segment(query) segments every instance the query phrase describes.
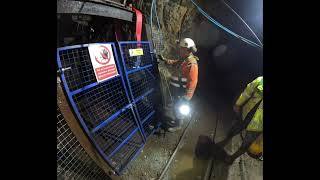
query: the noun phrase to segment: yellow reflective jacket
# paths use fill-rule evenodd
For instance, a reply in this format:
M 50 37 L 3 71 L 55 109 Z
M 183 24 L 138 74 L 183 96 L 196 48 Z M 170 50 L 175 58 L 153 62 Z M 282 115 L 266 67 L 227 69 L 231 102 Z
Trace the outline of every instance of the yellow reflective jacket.
M 248 114 L 261 99 L 261 102 L 254 115 L 246 130 L 248 131 L 261 132 L 263 131 L 263 76 L 260 77 L 256 78 L 255 80 L 248 84 L 246 88 L 242 93 L 236 102 L 236 105 L 242 107 L 242 120 L 244 120 Z

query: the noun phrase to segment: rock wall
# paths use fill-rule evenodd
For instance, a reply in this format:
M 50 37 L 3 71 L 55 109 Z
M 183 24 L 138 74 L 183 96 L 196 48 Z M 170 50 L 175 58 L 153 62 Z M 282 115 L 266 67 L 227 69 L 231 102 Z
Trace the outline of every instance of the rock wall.
M 157 0 L 156 3 L 157 12 L 159 19 L 161 28 L 163 47 L 160 53 L 169 58 L 178 58 L 177 51 L 177 46 L 176 41 L 183 37 L 187 37 L 194 38 L 193 28 L 194 24 L 199 22 L 199 17 L 196 10 L 195 6 L 188 0 Z M 146 0 L 148 1 L 143 1 L 141 9 L 145 16 L 147 24 L 150 24 L 150 12 L 151 4 L 152 0 Z M 158 28 L 155 14 L 153 14 L 152 32 L 156 34 L 158 30 Z M 154 37 L 155 41 L 158 40 Z

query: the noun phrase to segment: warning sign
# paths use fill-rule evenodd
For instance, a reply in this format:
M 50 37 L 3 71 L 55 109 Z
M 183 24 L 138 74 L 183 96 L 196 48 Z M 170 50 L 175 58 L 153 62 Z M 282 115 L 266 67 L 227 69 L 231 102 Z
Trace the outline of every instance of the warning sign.
M 118 73 L 116 65 L 114 58 L 111 44 L 90 44 L 88 47 L 92 65 L 94 69 L 95 75 L 98 82 L 100 82 L 111 78 L 118 75 Z

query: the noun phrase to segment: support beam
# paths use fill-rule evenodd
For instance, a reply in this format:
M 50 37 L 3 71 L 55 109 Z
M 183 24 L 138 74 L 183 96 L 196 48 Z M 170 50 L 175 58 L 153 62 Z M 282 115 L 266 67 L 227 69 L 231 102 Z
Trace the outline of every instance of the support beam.
M 133 20 L 133 12 L 124 8 L 113 7 L 113 6 L 105 4 L 101 4 L 90 2 L 75 1 L 61 0 L 62 1 L 57 1 L 57 13 L 76 14 L 96 15 L 97 16 L 109 17 L 118 19 L 132 22 Z

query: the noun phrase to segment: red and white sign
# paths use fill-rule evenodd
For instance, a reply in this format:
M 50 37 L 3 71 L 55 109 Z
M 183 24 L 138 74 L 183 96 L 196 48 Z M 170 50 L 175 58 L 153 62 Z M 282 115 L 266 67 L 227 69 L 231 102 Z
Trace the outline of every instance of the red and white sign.
M 116 64 L 114 58 L 111 44 L 89 44 L 88 48 L 91 60 L 92 65 L 94 69 L 95 75 L 98 82 L 100 82 L 111 78 L 118 75 L 119 74 L 117 70 Z

